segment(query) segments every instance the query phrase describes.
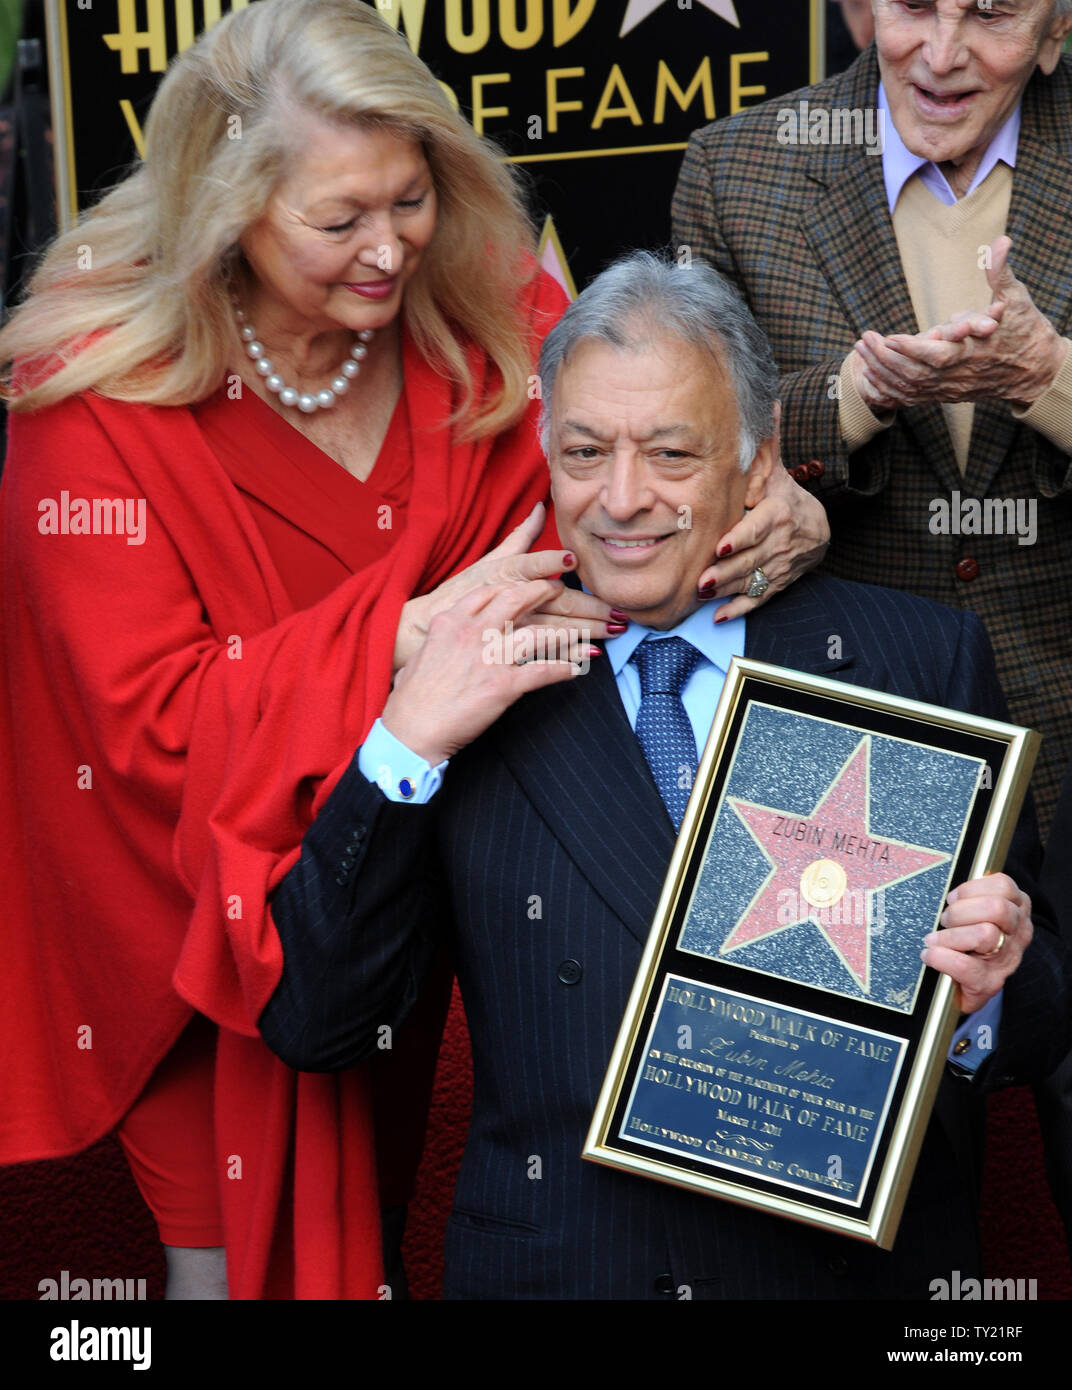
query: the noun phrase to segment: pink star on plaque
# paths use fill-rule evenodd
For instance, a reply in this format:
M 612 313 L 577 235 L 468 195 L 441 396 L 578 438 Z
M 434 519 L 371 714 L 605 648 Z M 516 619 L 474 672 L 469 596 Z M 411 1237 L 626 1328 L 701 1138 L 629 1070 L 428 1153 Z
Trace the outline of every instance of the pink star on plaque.
M 813 922 L 864 992 L 870 988 L 870 925 L 873 891 L 905 880 L 952 857 L 946 853 L 870 836 L 870 736 L 864 735 L 812 812 L 807 817 L 734 798 L 727 799 L 772 867 L 743 914 L 720 948 L 720 955 L 807 921 Z

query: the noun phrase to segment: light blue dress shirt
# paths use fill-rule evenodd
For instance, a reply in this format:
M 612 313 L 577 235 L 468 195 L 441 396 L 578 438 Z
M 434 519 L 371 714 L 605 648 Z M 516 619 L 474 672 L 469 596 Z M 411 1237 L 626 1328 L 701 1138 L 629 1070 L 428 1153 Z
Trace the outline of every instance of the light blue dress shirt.
M 693 644 L 705 657 L 682 688 L 681 698 L 695 735 L 699 754 L 703 752 L 731 658 L 744 655 L 746 633 L 744 616 L 715 625 L 713 613 L 728 600 L 722 599 L 706 603 L 670 631 L 658 631 L 630 622 L 626 632 L 605 642 L 605 656 L 594 660 L 609 659 L 630 725 L 634 731 L 641 698 L 639 673 L 629 659 L 642 641 L 679 636 Z M 368 781 L 376 782 L 389 800 L 424 805 L 440 788 L 447 761 L 434 767 L 400 743 L 377 719 L 357 756 L 359 770 Z M 996 1047 L 1001 1010 L 1001 993 L 963 1021 L 955 1032 L 948 1058 L 953 1068 L 970 1074 L 980 1065 L 988 1051 Z M 956 1052 L 963 1038 L 969 1046 Z

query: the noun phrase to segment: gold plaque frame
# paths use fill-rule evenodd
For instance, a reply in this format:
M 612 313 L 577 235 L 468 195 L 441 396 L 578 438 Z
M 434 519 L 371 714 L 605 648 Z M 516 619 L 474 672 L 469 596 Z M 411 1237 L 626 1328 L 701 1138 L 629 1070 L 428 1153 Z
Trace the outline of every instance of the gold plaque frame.
M 1041 740 L 1038 734 L 1020 727 L 746 659 L 732 660 L 582 1154 L 592 1161 L 793 1219 L 891 1249 L 959 1016 L 954 981 L 917 962 L 923 936 L 934 927 L 950 886 L 1002 869 Z M 730 803 L 730 779 L 748 720 L 760 709 L 842 730 L 867 742 L 865 807 L 871 817 L 871 738 L 963 762 L 963 817 L 942 827 L 955 849 L 933 857 L 930 899 L 940 885 L 937 914 L 894 927 L 892 960 L 907 960 L 898 930 L 914 942 L 919 983 L 907 1005 L 867 998 L 870 976 L 843 993 L 793 974 L 728 963 L 727 946 L 760 893 L 714 951 L 682 946 L 714 834 Z M 884 1104 L 868 1111 L 871 1159 L 850 1200 L 838 1191 L 804 1191 L 799 1184 L 765 1172 L 730 1139 L 706 1139 L 640 1121 L 633 1109 L 642 1077 L 667 1086 L 703 1086 L 696 1073 L 717 1074 L 713 1065 L 652 1046 L 668 998 L 750 1019 L 762 1015 L 802 1037 L 809 1018 L 857 1029 L 874 1055 L 890 1057 Z M 875 842 L 917 853 L 888 833 L 875 831 Z M 795 743 L 783 742 L 786 775 L 794 768 Z M 710 1112 L 739 1125 L 757 1123 L 712 1107 Z M 783 1047 L 799 1046 L 752 1029 L 750 1034 Z M 709 884 L 729 881 L 721 859 L 718 875 L 707 869 Z M 732 798 L 734 814 L 751 805 L 739 795 Z M 710 1080 L 711 1093 L 739 1089 Z M 776 757 L 762 776 L 782 774 Z M 748 1075 L 750 1085 L 786 1092 Z M 902 802 L 910 804 L 911 787 L 899 787 Z M 774 1149 L 751 1137 L 739 1142 Z M 774 1101 L 788 1118 L 794 1107 Z M 813 813 L 797 807 L 802 820 Z

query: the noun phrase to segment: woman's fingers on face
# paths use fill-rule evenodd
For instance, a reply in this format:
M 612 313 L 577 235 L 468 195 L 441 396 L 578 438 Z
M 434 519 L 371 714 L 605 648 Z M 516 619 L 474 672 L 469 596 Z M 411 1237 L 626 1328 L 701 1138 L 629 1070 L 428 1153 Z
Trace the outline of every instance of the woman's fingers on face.
M 721 539 L 709 570 L 717 570 L 716 581 L 725 582 L 727 576 L 744 574 L 756 566 L 753 551 L 765 541 L 773 521 L 785 509 L 782 503 L 764 498 Z
M 482 621 L 495 628 L 502 628 L 507 621 L 515 625 L 521 620 L 527 621 L 529 613 L 543 609 L 555 598 L 562 587 L 560 581 L 541 579 L 531 579 L 510 584 L 499 590 L 478 612 Z
M 611 619 L 611 606 L 595 595 L 561 585 L 559 591 L 551 602 L 547 611 L 552 614 L 578 621 L 606 622 Z
M 513 620 L 528 607 L 550 602 L 561 586 L 560 581 L 538 580 L 508 582 L 504 581 L 487 583 L 469 591 L 446 613 L 458 620 L 479 618 L 484 623 L 501 628 L 507 619 Z
M 747 614 L 757 608 L 763 600 L 750 598 L 742 593 L 719 607 L 714 617 L 715 622 L 722 623 Z
M 574 566 L 572 553 L 563 550 L 523 551 L 511 546 L 509 537 L 507 542 L 481 560 L 473 569 L 484 583 L 516 583 L 534 579 L 555 577 Z
M 495 548 L 485 558 L 522 554 L 529 551 L 542 532 L 545 523 L 546 511 L 545 505 L 541 502 L 535 506 L 527 517 Z
M 524 580 L 555 577 L 574 567 L 575 562 L 571 552 L 559 549 L 555 550 L 532 551 L 511 557 L 509 566 L 510 576 L 512 580 Z

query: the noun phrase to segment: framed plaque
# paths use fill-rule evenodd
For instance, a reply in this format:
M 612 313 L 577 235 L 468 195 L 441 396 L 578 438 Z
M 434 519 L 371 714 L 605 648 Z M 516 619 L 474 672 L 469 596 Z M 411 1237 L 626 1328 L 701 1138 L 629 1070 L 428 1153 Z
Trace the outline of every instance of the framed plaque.
M 583 1157 L 891 1248 L 958 1016 L 953 980 L 922 964 L 923 936 L 938 927 L 948 891 L 958 883 L 1002 868 L 1041 739 L 1026 729 L 766 664 L 733 658 L 584 1149 Z

